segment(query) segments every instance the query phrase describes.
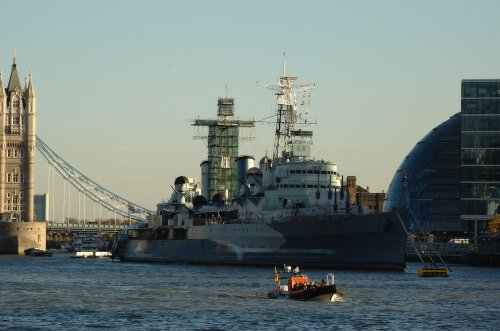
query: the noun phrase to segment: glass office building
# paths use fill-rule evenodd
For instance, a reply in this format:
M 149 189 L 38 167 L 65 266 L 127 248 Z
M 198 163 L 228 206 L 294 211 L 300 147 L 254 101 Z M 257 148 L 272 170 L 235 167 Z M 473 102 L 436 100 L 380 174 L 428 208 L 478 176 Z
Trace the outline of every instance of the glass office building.
M 446 233 L 451 235 L 466 234 L 481 234 L 486 229 L 487 221 L 500 215 L 500 80 L 463 80 L 461 86 L 461 113 L 455 115 L 428 133 L 412 150 L 399 167 L 390 185 L 384 204 L 384 211 L 407 206 L 412 210 L 416 220 L 412 226 L 413 231 L 420 229 L 427 233 Z
M 462 124 L 461 138 L 462 142 L 461 151 L 461 188 L 462 200 L 461 209 L 462 219 L 467 220 L 476 227 L 479 233 L 485 229 L 487 221 L 493 218 L 500 213 L 500 80 L 463 80 L 461 90 L 462 97 L 461 102 Z
M 449 235 L 462 235 L 469 231 L 468 223 L 460 218 L 460 149 L 461 117 L 459 112 L 432 130 L 418 142 L 401 164 L 391 182 L 384 204 L 383 211 L 389 211 L 395 208 L 401 208 L 408 207 L 413 212 L 414 220 L 410 230 L 428 233 L 445 233 Z

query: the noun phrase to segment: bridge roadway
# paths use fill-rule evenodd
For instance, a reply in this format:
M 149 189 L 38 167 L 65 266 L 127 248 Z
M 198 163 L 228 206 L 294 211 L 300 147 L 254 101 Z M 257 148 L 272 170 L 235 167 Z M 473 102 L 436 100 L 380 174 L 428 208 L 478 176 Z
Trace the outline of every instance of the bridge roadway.
M 121 229 L 124 229 L 130 226 L 130 224 L 125 225 L 107 224 L 90 223 L 70 224 L 63 222 L 59 223 L 59 222 L 46 221 L 46 231 L 72 231 L 70 232 L 78 231 L 96 231 L 113 232 L 117 232 Z

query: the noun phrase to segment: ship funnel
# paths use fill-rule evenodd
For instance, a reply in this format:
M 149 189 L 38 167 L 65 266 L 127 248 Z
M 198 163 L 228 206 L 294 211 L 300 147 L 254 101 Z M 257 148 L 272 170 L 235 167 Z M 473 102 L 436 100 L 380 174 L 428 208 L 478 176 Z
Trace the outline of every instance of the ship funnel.
M 237 169 L 238 183 L 238 192 L 240 191 L 241 187 L 242 186 L 246 184 L 247 182 L 246 178 L 247 172 L 250 168 L 254 167 L 255 158 L 252 156 L 243 155 L 245 156 L 239 156 L 236 160 Z
M 208 185 L 209 167 L 209 163 L 207 159 L 200 164 L 201 172 L 201 195 L 205 197 L 208 197 Z

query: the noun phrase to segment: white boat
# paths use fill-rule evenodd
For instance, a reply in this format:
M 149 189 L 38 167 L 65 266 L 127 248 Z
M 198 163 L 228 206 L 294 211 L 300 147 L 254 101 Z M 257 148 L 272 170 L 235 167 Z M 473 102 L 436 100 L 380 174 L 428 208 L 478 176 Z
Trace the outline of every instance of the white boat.
M 89 252 L 87 251 L 93 252 L 101 250 L 103 246 L 103 243 L 101 239 L 98 231 L 78 231 L 75 235 L 73 239 L 73 247 L 75 252 Z
M 107 251 L 77 251 L 79 252 L 75 252 L 74 258 L 108 258 L 112 256 L 111 252 Z

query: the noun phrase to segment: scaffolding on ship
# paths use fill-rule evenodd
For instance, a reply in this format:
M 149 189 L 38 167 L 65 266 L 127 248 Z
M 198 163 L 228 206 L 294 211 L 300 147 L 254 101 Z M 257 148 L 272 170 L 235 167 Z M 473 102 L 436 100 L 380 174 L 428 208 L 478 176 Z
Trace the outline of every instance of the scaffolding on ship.
M 208 127 L 208 134 L 203 130 L 199 130 L 195 132 L 194 139 L 207 139 L 208 151 L 208 169 L 207 180 L 208 186 L 206 189 L 208 200 L 212 200 L 215 195 L 221 194 L 223 199 L 228 200 L 236 195 L 238 187 L 237 172 L 235 161 L 238 156 L 238 151 L 240 136 L 239 134 L 240 128 L 253 128 L 256 122 L 252 120 L 239 120 L 233 119 L 234 113 L 234 98 L 229 98 L 218 98 L 218 106 L 217 119 L 195 119 L 191 125 L 199 128 Z M 251 136 L 247 136 L 247 141 L 254 138 Z

